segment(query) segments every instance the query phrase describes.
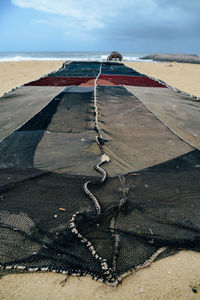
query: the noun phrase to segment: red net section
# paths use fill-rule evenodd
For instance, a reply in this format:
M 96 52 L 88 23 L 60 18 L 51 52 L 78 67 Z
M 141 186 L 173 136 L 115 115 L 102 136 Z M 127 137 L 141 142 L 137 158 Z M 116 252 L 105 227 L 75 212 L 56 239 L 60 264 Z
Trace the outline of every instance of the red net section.
M 83 83 L 85 83 L 90 80 L 94 81 L 95 77 L 45 77 L 38 80 L 25 84 L 25 86 L 64 86 L 79 85 Z
M 125 76 L 119 75 L 101 75 L 100 78 L 101 79 L 112 82 L 113 83 L 117 85 L 128 85 L 133 86 L 152 87 L 161 87 L 166 88 L 166 86 L 157 81 L 154 80 L 147 77 L 139 76 L 131 76 L 123 75 Z
M 97 84 L 99 86 L 115 86 L 118 85 L 113 83 L 113 82 L 106 80 L 102 79 L 98 79 Z M 80 86 L 94 86 L 94 80 L 92 79 L 84 83 L 80 84 Z
M 166 88 L 166 86 L 157 81 L 154 80 L 147 77 L 139 76 L 132 76 L 110 75 L 100 75 L 98 82 L 98 85 L 112 86 L 117 85 L 141 86 L 146 87 L 159 87 Z M 76 85 L 89 86 L 93 86 L 94 81 L 95 77 L 45 77 L 38 80 L 25 84 L 25 86 L 67 86 Z

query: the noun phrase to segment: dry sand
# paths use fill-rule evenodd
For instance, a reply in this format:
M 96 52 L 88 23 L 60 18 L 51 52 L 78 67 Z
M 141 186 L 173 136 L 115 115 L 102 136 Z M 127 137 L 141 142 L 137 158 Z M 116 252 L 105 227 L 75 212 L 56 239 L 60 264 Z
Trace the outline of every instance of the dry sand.
M 177 63 L 153 62 L 125 62 L 125 66 L 126 65 L 142 73 L 164 81 L 169 85 L 175 87 L 180 90 L 196 96 L 200 97 L 200 64 Z
M 63 61 L 25 61 L 21 62 L 0 62 L 0 95 L 1 97 L 3 93 L 8 91 L 15 87 L 17 87 L 24 84 L 25 83 L 35 80 L 46 74 L 55 70 L 56 70 L 61 67 Z
M 78 279 L 73 277 L 70 278 L 63 288 L 60 283 L 66 276 L 53 273 L 42 273 L 11 275 L 7 275 L 1 278 L 0 283 L 0 300 L 20 300 L 24 299 L 29 300 L 34 300 L 38 299 L 45 300 L 56 300 L 63 299 L 72 300 L 107 299 L 125 300 L 134 299 L 138 300 L 175 299 L 185 300 L 196 299 L 200 299 L 200 253 L 189 251 L 182 251 L 177 254 L 153 263 L 150 268 L 144 269 L 130 275 L 116 289 L 106 286 L 87 277 Z M 200 73 L 200 65 L 194 65 L 173 63 L 171 68 L 168 63 L 140 63 L 125 63 L 143 73 L 163 80 L 169 84 L 177 88 L 200 97 L 200 87 L 199 83 Z M 9 90 L 23 83 L 36 79 L 41 76 L 60 67 L 63 62 L 59 61 L 43 62 L 32 62 L 0 63 L 0 94 Z
M 196 96 L 200 97 L 200 65 L 196 64 L 173 63 L 153 62 L 124 62 L 126 65 L 135 69 L 142 73 L 149 75 L 162 80 L 168 84 L 188 93 L 190 93 Z M 19 86 L 23 84 L 39 78 L 44 75 L 61 67 L 63 61 L 26 61 L 22 62 L 0 62 L 0 96 L 5 92 L 10 90 L 15 87 Z

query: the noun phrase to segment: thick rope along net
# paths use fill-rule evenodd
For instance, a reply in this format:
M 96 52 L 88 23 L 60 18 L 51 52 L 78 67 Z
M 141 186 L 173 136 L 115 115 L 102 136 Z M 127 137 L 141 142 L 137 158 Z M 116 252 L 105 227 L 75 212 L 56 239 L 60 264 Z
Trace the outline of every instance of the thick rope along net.
M 15 130 L 10 130 L 0 143 L 0 262 L 2 274 L 13 272 L 53 271 L 81 276 L 89 274 L 94 278 L 112 285 L 116 285 L 131 272 L 150 265 L 153 261 L 182 249 L 200 250 L 200 222 L 199 218 L 200 194 L 200 154 L 198 150 L 182 140 L 158 119 L 134 94 L 129 92 L 122 86 L 101 86 L 101 77 L 105 74 L 124 77 L 132 77 L 131 82 L 137 86 L 137 78 L 145 76 L 126 68 L 123 64 L 74 62 L 64 64 L 62 69 L 45 77 L 57 80 L 59 74 L 68 80 L 68 75 L 76 81 L 76 75 L 91 80 L 87 75 L 94 75 L 92 86 L 79 86 L 79 80 L 74 85 L 60 90 L 42 105 L 28 118 L 28 114 L 18 122 Z M 38 87 L 35 83 L 20 89 L 26 89 L 26 102 L 22 96 L 15 98 L 22 103 L 28 103 L 28 89 L 31 89 L 31 105 L 36 105 L 32 98 L 35 91 L 43 93 L 55 87 Z M 151 94 L 158 89 L 169 90 L 157 86 L 152 81 Z M 12 92 L 8 98 L 8 105 L 12 106 Z M 4 127 L 11 121 L 4 119 Z M 12 119 L 12 129 L 16 120 Z

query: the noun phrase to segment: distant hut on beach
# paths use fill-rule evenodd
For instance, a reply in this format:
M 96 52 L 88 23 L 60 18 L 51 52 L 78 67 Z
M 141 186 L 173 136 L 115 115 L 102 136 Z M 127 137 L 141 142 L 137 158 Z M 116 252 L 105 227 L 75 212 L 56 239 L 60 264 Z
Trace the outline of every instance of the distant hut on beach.
M 116 51 L 115 51 L 111 52 L 111 54 L 107 57 L 107 61 L 116 60 L 114 61 L 118 60 L 121 61 L 123 59 L 122 55 L 118 52 Z

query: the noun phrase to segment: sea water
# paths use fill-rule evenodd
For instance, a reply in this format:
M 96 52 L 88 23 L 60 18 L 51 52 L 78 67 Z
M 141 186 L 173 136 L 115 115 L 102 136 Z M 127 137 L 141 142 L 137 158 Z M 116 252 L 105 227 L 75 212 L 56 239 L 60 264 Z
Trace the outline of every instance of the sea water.
M 39 60 L 64 60 L 69 61 L 67 60 L 74 61 L 106 61 L 107 57 L 110 53 L 111 52 L 106 52 L 103 51 L 99 52 L 0 52 L 0 62 L 22 61 Z M 140 58 L 143 56 L 147 54 L 145 53 L 124 52 L 120 52 L 123 56 L 123 60 L 126 61 L 144 61 Z

